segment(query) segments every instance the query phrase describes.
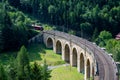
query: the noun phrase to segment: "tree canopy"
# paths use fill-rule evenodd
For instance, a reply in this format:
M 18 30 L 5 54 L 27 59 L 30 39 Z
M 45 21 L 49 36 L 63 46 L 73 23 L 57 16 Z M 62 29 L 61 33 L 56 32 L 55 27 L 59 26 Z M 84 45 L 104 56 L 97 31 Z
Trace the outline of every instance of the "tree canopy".
M 120 26 L 120 1 L 118 0 L 94 0 L 96 1 L 88 0 L 20 0 L 20 5 L 25 5 L 18 8 L 21 10 L 23 10 L 22 11 L 32 15 L 38 19 L 40 21 L 45 23 L 49 23 L 50 24 L 59 26 L 60 29 L 61 27 L 60 26 L 64 26 L 64 28 L 71 29 L 78 31 L 81 31 L 81 26 L 83 26 L 85 30 L 85 33 L 88 34 L 93 35 L 93 31 L 97 28 L 99 32 L 103 30 L 105 30 L 110 31 L 113 35 L 113 36 L 117 34 L 118 33 L 120 29 L 119 24 Z M 12 1 L 10 0 L 7 2 L 11 3 Z M 16 6 L 14 5 L 10 4 L 13 6 Z M 14 3 L 16 3 L 15 1 Z
M 0 2 L 0 16 L 1 14 L 0 21 L 0 52 L 3 51 L 13 50 L 17 50 L 23 45 L 27 45 L 28 41 L 28 39 L 32 36 L 30 35 L 32 31 L 30 31 L 29 27 L 27 25 L 29 24 L 30 25 L 32 24 L 32 20 L 26 16 L 23 12 L 17 10 L 17 9 L 11 6 L 16 6 L 14 5 L 10 6 L 8 2 L 6 1 L 2 1 L 4 2 Z M 14 3 L 16 3 L 15 1 Z
M 36 62 L 33 63 L 35 64 L 30 64 L 29 58 L 27 50 L 23 45 L 20 49 L 20 50 L 17 55 L 16 60 L 15 58 L 11 58 L 10 62 L 11 60 L 10 64 L 6 65 L 0 64 L 0 80 L 49 80 L 50 76 L 51 78 L 50 73 L 52 71 L 48 70 L 48 67 L 45 61 L 43 66 L 42 66 Z

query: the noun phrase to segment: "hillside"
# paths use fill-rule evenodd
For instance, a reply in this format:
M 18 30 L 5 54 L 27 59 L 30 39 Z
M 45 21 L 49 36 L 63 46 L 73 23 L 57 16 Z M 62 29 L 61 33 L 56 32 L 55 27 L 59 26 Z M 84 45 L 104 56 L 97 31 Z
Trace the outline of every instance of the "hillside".
M 99 30 L 98 31 L 98 33 L 103 30 L 105 30 L 110 31 L 113 35 L 114 36 L 118 33 L 120 29 L 119 24 L 120 26 L 120 0 L 84 0 L 16 0 L 8 0 L 9 4 L 30 15 L 31 15 L 36 18 L 41 22 L 50 24 L 55 25 L 60 27 L 57 28 L 61 29 L 66 28 L 66 31 L 71 30 L 71 29 L 76 31 L 76 34 L 78 35 L 82 34 L 79 32 L 82 32 L 87 35 L 92 36 L 95 29 Z

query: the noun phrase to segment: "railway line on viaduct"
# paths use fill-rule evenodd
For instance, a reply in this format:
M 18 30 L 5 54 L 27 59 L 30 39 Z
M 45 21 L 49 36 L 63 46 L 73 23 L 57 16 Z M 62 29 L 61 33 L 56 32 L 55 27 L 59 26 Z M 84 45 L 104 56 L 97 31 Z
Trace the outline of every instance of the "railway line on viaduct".
M 34 40 L 40 41 L 42 40 L 46 46 L 46 47 L 50 48 L 54 48 L 53 49 L 56 53 L 61 54 L 63 60 L 64 60 L 72 66 L 73 66 L 77 67 L 78 71 L 79 72 L 84 74 L 84 80 L 90 80 L 90 78 L 93 78 L 93 80 L 118 80 L 118 78 L 116 74 L 118 73 L 117 66 L 115 62 L 112 58 L 106 51 L 102 49 L 98 46 L 89 41 L 79 37 L 73 35 L 58 31 L 43 31 L 42 33 L 32 38 L 29 42 L 36 41 Z

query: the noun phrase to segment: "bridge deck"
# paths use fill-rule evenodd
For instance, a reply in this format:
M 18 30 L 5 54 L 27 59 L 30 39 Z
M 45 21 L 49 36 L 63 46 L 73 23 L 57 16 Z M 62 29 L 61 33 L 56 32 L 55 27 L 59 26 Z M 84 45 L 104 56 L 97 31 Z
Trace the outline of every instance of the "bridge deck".
M 63 38 L 72 42 L 73 43 L 75 43 L 77 45 L 83 47 L 81 48 L 86 48 L 86 50 L 88 50 L 92 52 L 94 57 L 95 57 L 96 62 L 98 63 L 99 77 L 97 77 L 98 78 L 94 80 L 97 80 L 99 78 L 99 80 L 117 80 L 117 75 L 116 77 L 117 69 L 116 65 L 114 61 L 106 52 L 96 45 L 91 42 L 88 41 L 84 39 L 77 37 L 73 35 L 68 34 L 63 32 L 55 31 L 44 31 L 43 33 L 49 34 L 59 37 Z M 85 46 L 81 46 L 81 44 L 83 45 Z

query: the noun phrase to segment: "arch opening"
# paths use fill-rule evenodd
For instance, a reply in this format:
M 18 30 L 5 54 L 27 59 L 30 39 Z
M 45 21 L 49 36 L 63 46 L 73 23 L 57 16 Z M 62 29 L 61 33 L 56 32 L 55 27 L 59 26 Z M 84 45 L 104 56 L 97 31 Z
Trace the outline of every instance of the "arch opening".
M 65 54 L 64 52 L 65 60 L 66 62 L 70 63 L 70 49 L 68 45 L 66 43 L 65 48 Z
M 87 70 L 86 68 L 87 72 L 87 79 L 90 79 L 90 62 L 88 58 L 87 63 Z
M 62 46 L 60 41 L 57 41 L 56 46 L 56 53 L 61 54 L 62 52 Z
M 82 53 L 81 52 L 80 59 L 80 73 L 83 73 L 84 75 L 85 71 L 84 66 L 85 68 L 84 63 L 84 57 Z
M 76 48 L 74 48 L 72 54 L 72 66 L 78 67 L 77 66 L 77 52 Z
M 48 38 L 47 41 L 47 47 L 49 48 L 53 48 L 53 40 L 50 38 Z
M 94 79 L 94 67 L 92 67 L 92 76 Z

